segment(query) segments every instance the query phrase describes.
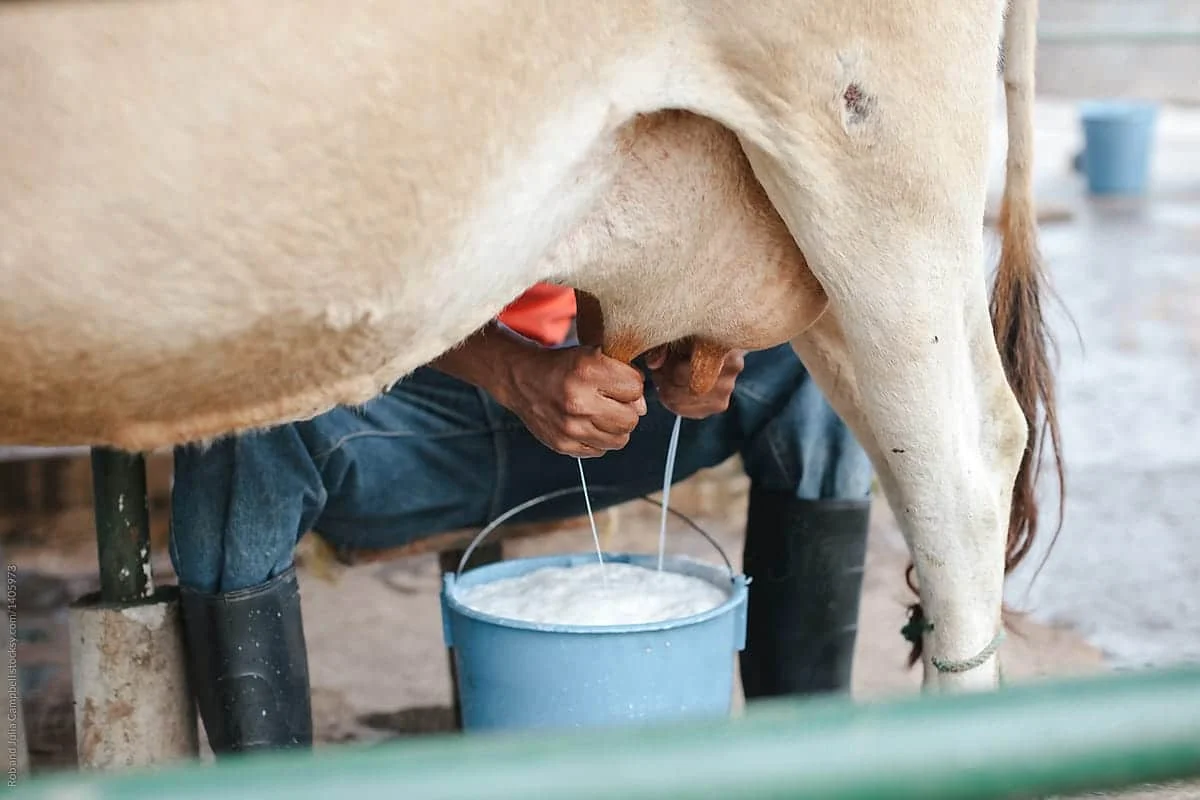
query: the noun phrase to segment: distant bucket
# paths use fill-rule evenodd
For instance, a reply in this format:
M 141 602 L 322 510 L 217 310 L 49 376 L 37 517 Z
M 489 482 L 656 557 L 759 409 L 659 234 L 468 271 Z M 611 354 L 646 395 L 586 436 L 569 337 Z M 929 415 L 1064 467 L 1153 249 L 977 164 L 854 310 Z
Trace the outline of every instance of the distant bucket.
M 585 728 L 649 723 L 686 718 L 721 717 L 731 713 L 735 654 L 745 646 L 748 579 L 729 570 L 686 559 L 666 558 L 663 569 L 704 579 L 730 592 L 728 599 L 716 608 L 684 618 L 624 626 L 594 626 L 539 624 L 494 616 L 466 607 L 457 597 L 458 590 L 505 578 L 514 578 L 541 568 L 574 566 L 597 561 L 595 553 L 510 560 L 443 577 L 442 603 L 445 644 L 454 651 L 463 724 L 465 731 Z M 656 569 L 657 556 L 604 554 L 605 563 L 625 563 Z
M 1148 182 L 1158 110 L 1157 104 L 1148 102 L 1122 101 L 1092 101 L 1081 105 L 1080 116 L 1084 135 L 1083 168 L 1089 192 L 1095 195 L 1139 195 L 1145 193 Z

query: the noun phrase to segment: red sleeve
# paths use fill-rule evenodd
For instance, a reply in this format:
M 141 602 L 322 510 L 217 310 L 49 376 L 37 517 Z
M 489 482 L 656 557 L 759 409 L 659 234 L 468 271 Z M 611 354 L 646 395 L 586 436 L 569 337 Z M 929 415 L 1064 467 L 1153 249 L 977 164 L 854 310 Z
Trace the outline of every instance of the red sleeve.
M 540 283 L 533 286 L 504 309 L 498 317 L 503 324 L 524 336 L 547 346 L 560 344 L 565 338 L 576 313 L 574 289 L 545 283 Z

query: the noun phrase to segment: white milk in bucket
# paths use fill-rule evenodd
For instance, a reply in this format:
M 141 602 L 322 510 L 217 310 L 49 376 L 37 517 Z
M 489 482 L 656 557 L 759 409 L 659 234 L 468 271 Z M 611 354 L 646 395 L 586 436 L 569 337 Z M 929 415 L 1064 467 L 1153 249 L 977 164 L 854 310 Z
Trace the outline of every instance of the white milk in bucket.
M 504 618 L 539 624 L 602 626 L 634 625 L 684 618 L 716 608 L 729 600 L 729 592 L 702 578 L 625 563 L 607 562 L 583 564 L 571 567 L 545 567 L 517 577 L 498 580 L 460 590 L 458 598 L 461 603 L 477 611 Z
M 632 564 L 604 562 L 587 487 L 582 459 L 577 459 L 580 479 L 597 556 L 597 563 L 563 567 L 545 567 L 517 577 L 502 579 L 460 589 L 458 602 L 479 612 L 506 619 L 538 624 L 588 626 L 627 626 L 683 619 L 719 607 L 731 597 L 730 592 L 700 578 L 663 569 L 666 517 L 681 421 L 677 415 L 670 439 L 665 472 L 657 570 Z M 526 506 L 551 497 L 545 495 L 506 513 L 502 519 Z M 495 520 L 475 541 L 482 539 L 501 520 Z

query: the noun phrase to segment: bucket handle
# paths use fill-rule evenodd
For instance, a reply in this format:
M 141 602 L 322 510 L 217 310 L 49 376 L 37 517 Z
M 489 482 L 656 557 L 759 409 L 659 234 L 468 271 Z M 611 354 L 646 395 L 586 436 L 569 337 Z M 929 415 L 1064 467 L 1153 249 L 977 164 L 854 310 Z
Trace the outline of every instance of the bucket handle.
M 460 576 L 471 556 L 484 539 L 506 521 L 519 513 L 549 500 L 584 491 L 582 486 L 575 486 L 549 492 L 519 504 L 503 513 L 481 530 L 466 548 L 455 572 L 456 579 Z M 718 553 L 730 574 L 731 580 L 735 575 L 734 568 L 726 553 L 716 540 L 687 517 L 674 509 L 667 510 L 686 523 L 708 541 Z M 621 491 L 615 487 L 590 487 L 590 493 L 613 493 Z M 646 496 L 640 496 L 637 498 L 655 505 L 662 505 Z

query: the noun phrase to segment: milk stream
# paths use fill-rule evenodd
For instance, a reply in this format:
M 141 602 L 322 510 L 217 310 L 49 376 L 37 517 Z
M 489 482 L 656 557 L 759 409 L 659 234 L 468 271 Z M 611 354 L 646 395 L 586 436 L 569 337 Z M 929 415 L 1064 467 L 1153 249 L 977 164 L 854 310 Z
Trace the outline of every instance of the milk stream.
M 600 567 L 601 576 L 606 582 L 606 572 L 604 568 L 604 561 L 598 535 L 597 526 L 590 501 L 582 458 L 577 457 L 577 461 L 582 489 L 594 543 Z
M 546 567 L 516 578 L 502 579 L 466 589 L 460 597 L 465 604 L 477 610 L 500 617 L 538 623 L 605 626 L 649 623 L 692 616 L 719 606 L 728 599 L 728 592 L 701 578 L 664 570 L 666 523 L 682 419 L 677 414 L 670 438 L 664 471 L 657 569 L 622 563 L 605 563 L 592 507 L 582 458 L 577 458 L 580 482 L 597 557 L 597 563 L 568 567 Z M 528 506 L 550 498 L 551 493 L 512 509 L 485 529 L 484 535 L 505 518 Z
M 669 512 L 669 502 L 682 418 L 677 415 L 673 427 L 669 443 L 664 473 L 659 537 L 658 541 L 657 570 L 661 572 L 664 566 L 667 520 Z M 590 500 L 582 458 L 577 457 L 581 486 L 598 561 L 601 566 L 601 574 L 604 575 L 604 561 L 598 535 L 598 530 Z
M 677 415 L 674 424 L 669 444 L 664 475 L 657 567 L 658 571 L 662 571 L 664 562 L 666 533 L 666 526 L 669 509 L 669 500 L 681 423 L 681 417 Z

